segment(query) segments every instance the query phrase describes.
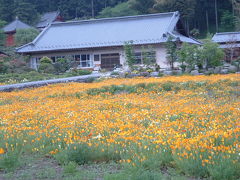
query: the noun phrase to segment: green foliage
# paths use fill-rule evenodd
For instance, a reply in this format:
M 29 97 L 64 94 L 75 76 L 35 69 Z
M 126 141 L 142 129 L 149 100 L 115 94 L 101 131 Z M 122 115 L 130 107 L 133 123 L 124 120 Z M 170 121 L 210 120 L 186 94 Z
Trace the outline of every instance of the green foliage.
M 66 165 L 64 166 L 64 170 L 63 170 L 65 174 L 73 174 L 77 172 L 77 164 L 75 162 L 71 162 L 71 161 Z
M 167 83 L 164 83 L 160 86 L 162 87 L 164 91 L 172 91 L 173 87 L 174 87 L 174 83 L 170 82 L 165 82 Z
M 201 56 L 201 52 L 199 46 L 195 45 L 191 45 L 187 43 L 183 43 L 181 49 L 177 50 L 178 62 L 181 63 L 181 67 L 184 67 L 184 65 L 187 65 L 188 68 L 193 69 L 194 69 L 194 66 L 197 65 L 200 67 L 202 67 Z
M 127 65 L 128 65 L 130 69 L 132 69 L 135 62 L 134 54 L 133 43 L 132 41 L 128 42 L 125 42 L 124 48 L 126 59 Z
M 52 60 L 49 58 L 45 56 L 46 57 L 41 58 L 40 61 L 40 65 L 38 69 L 39 72 L 43 73 L 47 73 L 51 74 L 55 72 L 55 69 L 53 65 L 52 64 Z
M 29 24 L 35 24 L 37 22 L 38 18 L 38 13 L 36 9 L 34 4 L 29 2 L 19 1 L 15 1 L 15 7 L 13 12 L 15 15 L 16 16 L 24 22 L 28 23 Z
M 221 24 L 220 29 L 220 31 L 225 32 L 231 32 L 235 30 L 236 21 L 236 17 L 234 16 L 232 12 L 228 11 L 224 11 L 222 17 L 221 16 L 220 26 Z
M 212 67 L 220 66 L 225 54 L 223 50 L 219 48 L 219 46 L 218 44 L 213 42 L 210 40 L 206 40 L 201 51 L 202 57 L 201 57 L 207 68 Z
M 5 34 L 3 30 L 1 28 L 0 30 L 0 46 L 4 46 L 5 44 L 6 35 Z
M 20 164 L 19 157 L 20 157 L 19 153 L 15 152 L 8 152 L 8 153 L 1 155 L 0 156 L 0 170 L 11 171 L 12 171 L 17 168 Z
M 79 69 L 72 69 L 68 74 L 71 76 L 75 76 L 88 75 L 92 73 L 93 72 L 89 70 Z
M 231 180 L 238 179 L 239 176 L 240 178 L 240 171 L 239 173 L 240 165 L 239 163 L 233 163 L 234 160 L 238 158 L 236 157 L 232 157 L 229 159 L 225 159 L 224 160 L 223 155 L 219 155 L 218 158 L 218 160 L 216 160 L 217 163 L 213 165 L 209 165 L 208 168 L 209 173 L 212 178 L 212 179 L 217 180 L 222 179 Z
M 0 19 L 0 28 L 3 28 L 7 23 L 7 22 Z
M 49 74 L 37 72 L 32 70 L 33 69 L 27 69 L 28 71 L 24 68 L 23 71 L 24 72 L 18 73 L 11 71 L 14 73 L 8 73 L 9 71 L 10 65 L 9 63 L 4 66 L 3 67 L 0 60 L 0 83 L 4 83 L 9 84 L 19 83 L 35 81 L 53 79 L 60 78 L 64 78 L 68 77 L 86 75 L 91 74 L 91 71 L 85 70 L 78 70 L 74 72 L 65 73 L 60 75 Z M 18 69 L 17 71 L 19 72 Z
M 123 172 L 115 174 L 109 174 L 105 175 L 104 179 L 107 180 L 158 180 L 165 179 L 162 173 L 155 171 L 151 170 L 147 170 L 138 168 L 131 168 L 129 169 L 125 169 Z
M 60 74 L 58 73 L 63 73 L 67 71 L 68 69 L 69 71 L 70 65 L 70 61 L 64 58 L 59 58 L 59 60 L 58 58 L 54 64 L 54 66 L 56 73 Z
M 33 28 L 29 29 L 21 29 L 17 30 L 16 34 L 15 35 L 16 45 L 19 46 L 32 42 L 38 35 L 39 33 L 39 31 Z
M 25 60 L 22 56 L 17 55 L 14 55 L 10 56 L 4 56 L 0 57 L 0 74 L 9 73 L 18 73 L 29 72 L 30 68 L 28 68 Z
M 114 148 L 110 146 L 109 146 L 107 150 L 102 151 L 102 148 L 104 147 L 97 147 L 89 146 L 89 145 L 85 143 L 80 143 L 82 144 L 73 144 L 66 150 L 67 158 L 68 162 L 74 162 L 80 165 L 89 164 L 87 163 L 96 162 L 104 162 L 115 161 L 120 160 L 120 155 L 117 153 L 116 153 Z
M 40 64 L 52 64 L 52 60 L 46 56 L 42 57 L 40 60 Z
M 42 73 L 52 74 L 55 73 L 55 69 L 53 65 L 48 63 L 44 63 L 40 64 L 40 65 L 38 69 L 39 72 Z
M 100 12 L 99 18 L 109 17 L 113 17 L 126 16 L 137 15 L 138 13 L 138 12 L 130 8 L 129 4 L 128 2 L 124 2 L 119 4 L 114 7 L 107 7 Z
M 2 29 L 4 26 L 5 24 L 6 26 L 7 22 L 0 19 L 0 47 L 5 45 L 5 42 L 6 36 L 3 30 Z
M 3 59 L 5 58 L 0 58 L 0 74 L 8 73 L 7 72 L 10 66 L 10 64 Z
M 174 69 L 174 64 L 177 60 L 177 44 L 173 39 L 172 37 L 169 37 L 165 45 L 165 46 L 167 50 L 167 58 L 169 65 L 170 63 L 171 69 Z
M 25 22 L 34 25 L 39 19 L 38 14 L 42 14 L 46 12 L 60 10 L 65 20 L 92 18 L 92 8 L 94 11 L 94 16 L 107 17 L 120 16 L 166 12 L 180 11 L 183 21 L 184 26 L 188 32 L 192 29 L 198 28 L 201 36 L 205 35 L 207 31 L 215 32 L 216 28 L 215 17 L 215 1 L 203 0 L 140 0 L 106 0 L 98 1 L 94 0 L 93 4 L 87 0 L 37 0 L 33 1 L 27 0 L 0 0 L 0 19 L 9 22 L 13 21 L 16 16 Z M 226 10 L 232 13 L 233 8 L 235 11 L 235 16 L 239 18 L 239 6 L 237 0 L 227 0 L 223 1 L 218 1 L 218 14 L 220 18 L 224 16 L 223 14 Z M 209 27 L 207 27 L 206 18 L 207 12 L 208 14 Z M 232 6 L 232 2 L 236 3 Z M 239 28 L 239 23 L 237 27 Z
M 155 3 L 155 0 L 147 0 L 149 1 L 143 0 L 129 0 L 130 7 L 135 10 L 141 13 L 142 14 L 147 14 L 152 11 L 153 8 Z
M 149 45 L 146 49 L 143 45 L 142 49 L 143 63 L 144 64 L 148 66 L 150 66 L 156 64 L 156 56 L 155 51 L 154 51 L 152 46 Z

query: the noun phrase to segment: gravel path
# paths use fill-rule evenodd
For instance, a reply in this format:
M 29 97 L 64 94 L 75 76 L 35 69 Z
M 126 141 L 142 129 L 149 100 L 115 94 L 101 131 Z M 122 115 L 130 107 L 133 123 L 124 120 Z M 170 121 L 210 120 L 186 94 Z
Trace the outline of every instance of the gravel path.
M 97 73 L 95 74 L 80 76 L 65 78 L 56 79 L 48 80 L 38 81 L 22 83 L 8 85 L 4 85 L 0 86 L 0 92 L 2 91 L 9 92 L 15 90 L 27 88 L 36 87 L 45 86 L 45 85 L 61 83 L 72 82 L 88 82 L 88 80 L 93 79 L 99 78 L 100 76 L 101 75 Z

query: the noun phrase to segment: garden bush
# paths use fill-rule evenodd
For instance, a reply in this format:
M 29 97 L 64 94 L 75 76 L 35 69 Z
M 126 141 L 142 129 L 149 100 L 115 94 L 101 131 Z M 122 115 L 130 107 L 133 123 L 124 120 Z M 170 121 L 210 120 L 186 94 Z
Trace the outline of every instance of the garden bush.
M 58 58 L 54 64 L 55 71 L 57 74 L 61 73 L 65 73 L 66 71 L 70 69 L 70 61 L 66 60 L 68 59 L 63 58 L 59 58 L 59 60 Z

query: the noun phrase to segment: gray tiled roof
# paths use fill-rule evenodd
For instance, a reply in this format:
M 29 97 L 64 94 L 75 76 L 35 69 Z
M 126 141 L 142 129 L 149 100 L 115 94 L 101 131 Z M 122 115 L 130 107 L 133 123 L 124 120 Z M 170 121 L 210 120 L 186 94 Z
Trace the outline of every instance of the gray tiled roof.
M 13 32 L 19 29 L 25 29 L 32 28 L 32 27 L 24 23 L 18 19 L 15 20 L 9 24 L 4 27 L 3 26 L 3 30 L 5 33 L 12 32 Z
M 133 16 L 113 18 L 109 18 L 90 20 L 78 21 L 59 23 L 53 23 L 40 34 L 33 42 L 23 46 L 17 49 L 17 52 L 22 53 L 38 52 L 47 51 L 54 51 L 76 49 L 91 48 L 102 47 L 119 46 L 123 46 L 125 42 L 129 41 L 133 41 L 133 44 L 137 45 L 146 44 L 152 44 L 166 42 L 168 34 L 174 32 L 176 25 L 179 20 L 179 12 L 171 12 L 169 13 L 151 14 L 149 15 Z M 180 39 L 187 42 L 199 44 L 200 43 L 190 38 L 184 36 L 177 33 L 178 34 L 174 34 L 174 38 L 180 36 Z
M 213 36 L 212 40 L 215 42 L 220 43 L 237 42 L 240 42 L 240 32 L 227 32 L 225 33 L 217 33 Z
M 35 26 L 38 28 L 44 28 L 46 27 L 55 21 L 58 16 L 59 16 L 60 12 L 59 11 L 55 11 L 53 12 L 49 12 L 42 15 L 40 20 L 38 24 Z

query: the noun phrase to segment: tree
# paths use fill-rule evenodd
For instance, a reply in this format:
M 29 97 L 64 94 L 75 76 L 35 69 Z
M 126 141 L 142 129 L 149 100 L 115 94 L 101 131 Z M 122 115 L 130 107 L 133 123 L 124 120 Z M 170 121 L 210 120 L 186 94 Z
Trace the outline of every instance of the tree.
M 126 58 L 126 62 L 130 69 L 132 69 L 135 62 L 134 53 L 133 45 L 133 41 L 128 41 L 130 42 L 125 42 L 124 49 Z
M 0 47 L 5 45 L 6 36 L 3 30 L 0 29 Z
M 190 69 L 194 69 L 195 65 L 199 66 L 197 67 L 202 67 L 202 62 L 200 60 L 201 54 L 198 46 L 193 44 L 183 43 L 182 48 L 177 51 L 178 61 L 179 62 L 181 63 L 181 67 L 183 70 L 184 71 L 186 66 Z
M 13 12 L 15 16 L 19 16 L 17 17 L 22 20 L 22 21 L 27 23 L 30 24 L 35 24 L 37 22 L 38 18 L 38 14 L 36 10 L 34 5 L 30 3 L 22 1 L 16 1 L 15 6 L 15 8 Z
M 213 42 L 210 40 L 206 40 L 201 50 L 201 54 L 202 54 L 201 58 L 204 63 L 206 67 L 206 68 L 220 66 L 225 54 L 223 50 L 219 48 L 219 46 L 218 44 Z
M 26 44 L 33 41 L 37 36 L 39 33 L 39 31 L 33 28 L 29 29 L 21 29 L 17 30 L 16 34 L 15 35 L 16 45 L 19 46 Z
M 3 28 L 6 23 L 6 21 L 4 21 L 0 20 L 0 47 L 5 45 L 5 42 L 6 36 L 3 30 L 2 31 L 2 26 Z
M 225 32 L 229 32 L 234 31 L 236 23 L 236 17 L 234 16 L 233 15 L 230 11 L 224 11 L 223 16 L 222 14 L 220 25 L 221 25 L 220 27 L 220 31 Z
M 121 3 L 112 8 L 110 7 L 108 7 L 102 10 L 99 14 L 100 14 L 99 16 L 100 18 L 107 17 L 117 17 L 124 16 L 137 15 L 138 13 L 138 12 L 130 8 L 129 3 L 127 2 L 123 2 L 125 3 Z
M 233 14 L 236 18 L 236 24 L 235 25 L 236 29 L 234 30 L 239 31 L 240 29 L 240 1 L 238 0 L 231 0 L 233 9 Z
M 142 54 L 143 64 L 146 64 L 144 65 L 150 66 L 156 64 L 156 52 L 154 51 L 152 46 L 150 45 L 146 47 L 143 46 L 142 49 Z
M 8 22 L 12 21 L 13 19 L 13 12 L 15 8 L 14 4 L 14 0 L 0 0 L 0 19 L 5 21 Z
M 147 14 L 151 12 L 152 12 L 153 7 L 155 2 L 155 0 L 146 0 L 148 1 L 144 0 L 129 0 L 130 7 L 136 11 L 137 11 L 142 14 Z
M 154 6 L 154 9 L 157 11 L 163 12 L 170 11 L 179 11 L 182 18 L 184 22 L 185 27 L 189 35 L 190 30 L 190 27 L 189 23 L 192 18 L 193 20 L 193 18 L 195 14 L 195 10 L 197 1 L 195 0 L 170 0 L 172 1 L 166 0 L 156 0 L 156 2 Z
M 174 69 L 174 64 L 177 60 L 177 44 L 175 40 L 174 42 L 172 37 L 169 37 L 165 45 L 165 46 L 167 50 L 167 60 L 172 70 Z

